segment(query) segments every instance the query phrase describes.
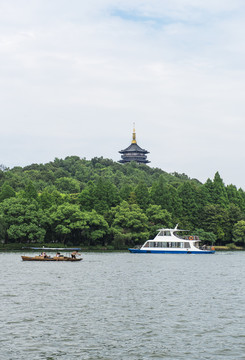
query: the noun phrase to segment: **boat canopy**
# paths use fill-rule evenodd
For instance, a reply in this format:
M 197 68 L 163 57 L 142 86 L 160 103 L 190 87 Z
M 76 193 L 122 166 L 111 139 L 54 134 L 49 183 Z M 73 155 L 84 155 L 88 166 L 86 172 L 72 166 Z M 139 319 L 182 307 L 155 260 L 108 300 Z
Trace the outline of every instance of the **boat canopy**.
M 56 247 L 52 248 L 46 247 L 24 247 L 23 249 L 39 250 L 52 251 L 79 251 L 82 249 L 80 248 L 60 248 Z
M 178 223 L 174 229 L 169 228 L 165 228 L 157 229 L 157 231 L 165 231 L 174 232 L 179 231 L 188 232 L 191 230 L 178 229 Z

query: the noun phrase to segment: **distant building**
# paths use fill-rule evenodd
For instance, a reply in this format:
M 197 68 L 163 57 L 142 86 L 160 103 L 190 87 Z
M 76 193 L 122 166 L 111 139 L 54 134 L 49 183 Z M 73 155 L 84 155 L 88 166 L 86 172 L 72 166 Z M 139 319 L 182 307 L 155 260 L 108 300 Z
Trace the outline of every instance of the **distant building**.
M 147 150 L 143 149 L 137 145 L 136 138 L 135 126 L 134 125 L 132 140 L 131 144 L 125 149 L 118 152 L 123 155 L 121 155 L 121 160 L 118 161 L 121 163 L 125 163 L 129 162 L 134 161 L 138 163 L 143 163 L 145 164 L 151 162 L 147 160 L 147 158 L 146 154 L 150 153 Z

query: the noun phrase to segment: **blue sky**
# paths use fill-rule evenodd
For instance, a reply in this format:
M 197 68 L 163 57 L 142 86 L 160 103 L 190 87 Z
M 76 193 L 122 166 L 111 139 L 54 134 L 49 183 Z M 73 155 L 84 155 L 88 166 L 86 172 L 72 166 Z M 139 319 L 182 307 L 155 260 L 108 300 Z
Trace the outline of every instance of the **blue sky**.
M 139 12 L 137 12 L 137 9 L 129 9 L 125 10 L 118 8 L 113 9 L 113 7 L 111 11 L 111 16 L 120 18 L 124 21 L 140 23 L 142 23 L 147 26 L 152 27 L 157 27 L 158 29 L 165 26 L 176 22 L 176 20 L 169 16 L 151 16 L 150 14 L 146 14 Z M 182 20 L 177 20 L 177 22 L 182 22 Z
M 185 173 L 204 182 L 218 170 L 226 184 L 232 183 L 245 189 L 244 147 L 245 115 L 244 99 L 245 87 L 245 3 L 241 0 L 168 0 L 93 0 L 89 2 L 57 0 L 0 0 L 0 104 L 1 128 L 0 137 L 1 163 L 9 167 L 52 161 L 55 157 L 62 158 L 73 154 L 90 159 L 97 156 L 119 160 L 118 151 L 130 144 L 132 129 L 135 121 L 138 144 L 149 151 L 150 166 L 158 167 L 168 172 Z

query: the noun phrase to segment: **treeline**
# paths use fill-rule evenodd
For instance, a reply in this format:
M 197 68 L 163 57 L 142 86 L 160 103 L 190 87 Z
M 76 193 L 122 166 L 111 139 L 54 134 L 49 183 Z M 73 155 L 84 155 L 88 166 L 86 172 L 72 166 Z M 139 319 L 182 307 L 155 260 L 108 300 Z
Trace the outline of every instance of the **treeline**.
M 217 171 L 213 180 L 209 179 L 203 184 L 195 179 L 191 179 L 185 174 L 169 174 L 159 169 L 153 169 L 148 166 L 131 163 L 122 165 L 107 159 L 95 158 L 90 161 L 73 156 L 63 159 L 57 159 L 47 164 L 34 164 L 24 167 L 16 167 L 12 169 L 1 167 L 0 174 L 0 239 L 3 246 L 14 244 L 28 245 L 33 244 L 61 244 L 69 246 L 73 245 L 85 247 L 105 247 L 109 249 L 121 249 L 143 243 L 146 239 L 154 237 L 158 228 L 163 227 L 173 227 L 178 223 L 180 228 L 189 229 L 193 235 L 198 235 L 207 242 L 219 245 L 235 244 L 241 246 L 245 246 L 245 192 L 232 185 L 226 186 Z

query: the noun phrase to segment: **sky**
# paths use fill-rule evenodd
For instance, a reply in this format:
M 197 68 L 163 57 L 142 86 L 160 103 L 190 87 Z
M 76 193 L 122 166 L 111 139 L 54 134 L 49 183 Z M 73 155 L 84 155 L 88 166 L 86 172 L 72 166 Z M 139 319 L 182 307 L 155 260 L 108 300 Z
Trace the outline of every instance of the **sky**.
M 148 158 L 151 162 L 149 166 L 169 172 L 183 173 L 204 182 L 218 171 L 226 185 L 232 184 L 245 189 L 245 0 L 69 0 L 0 0 L 0 163 L 9 168 L 37 163 L 47 163 L 55 159 L 75 155 L 89 160 L 94 157 L 103 157 L 118 161 L 120 157 L 119 151 L 130 145 L 134 122 L 138 146 L 149 150 Z

